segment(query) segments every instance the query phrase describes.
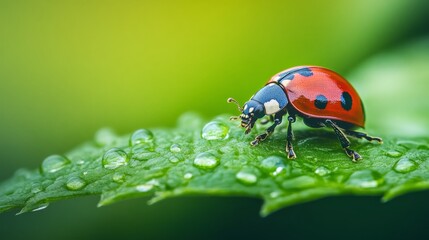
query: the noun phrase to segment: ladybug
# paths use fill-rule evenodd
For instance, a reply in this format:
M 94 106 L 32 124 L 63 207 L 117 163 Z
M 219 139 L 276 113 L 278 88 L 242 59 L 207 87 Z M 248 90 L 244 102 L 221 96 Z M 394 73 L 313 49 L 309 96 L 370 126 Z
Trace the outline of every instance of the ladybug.
M 241 115 L 237 117 L 231 117 L 232 120 L 241 119 L 241 127 L 245 128 L 245 134 L 249 133 L 257 120 L 267 115 L 273 123 L 265 132 L 257 136 L 250 144 L 255 146 L 272 134 L 277 126 L 281 123 L 284 115 L 288 114 L 288 121 L 286 151 L 288 159 L 295 159 L 296 155 L 293 149 L 292 142 L 294 138 L 292 129 L 292 125 L 296 120 L 296 116 L 301 117 L 306 125 L 313 128 L 326 127 L 332 128 L 346 154 L 355 162 L 362 158 L 357 152 L 349 148 L 350 142 L 347 137 L 348 136 L 365 139 L 369 141 L 376 141 L 382 144 L 382 139 L 378 137 L 374 137 L 370 136 L 365 133 L 354 131 L 358 128 L 364 128 L 365 116 L 363 104 L 358 94 L 349 82 L 337 73 L 331 70 L 317 66 L 298 66 L 283 71 L 273 76 L 262 89 L 261 89 L 246 102 L 242 108 L 234 98 L 229 98 L 227 102 L 236 104 L 241 112 Z

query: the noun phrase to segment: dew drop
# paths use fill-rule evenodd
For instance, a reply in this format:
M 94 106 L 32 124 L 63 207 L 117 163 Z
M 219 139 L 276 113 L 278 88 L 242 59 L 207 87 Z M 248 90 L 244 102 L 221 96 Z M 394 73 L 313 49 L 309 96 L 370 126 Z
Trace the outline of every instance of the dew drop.
M 212 169 L 218 166 L 220 162 L 219 158 L 218 158 L 214 155 L 208 152 L 204 152 L 197 155 L 193 162 L 196 167 L 203 169 Z
M 115 169 L 117 168 L 128 164 L 128 160 L 127 155 L 123 150 L 116 148 L 112 148 L 105 153 L 102 158 L 102 164 L 104 168 L 109 169 Z
M 279 156 L 270 156 L 267 158 L 263 159 L 260 166 L 262 170 L 268 173 L 273 176 L 276 176 L 280 174 L 285 168 L 285 166 L 283 162 L 283 158 Z
M 183 176 L 185 177 L 183 178 L 188 180 L 192 178 L 193 177 L 192 173 L 187 173 Z
M 39 204 L 30 208 L 29 211 L 35 212 L 38 211 L 45 209 L 49 206 L 49 203 L 42 203 L 40 204 Z
M 357 171 L 350 175 L 349 179 L 346 182 L 346 184 L 354 187 L 369 188 L 374 188 L 379 186 L 383 184 L 384 183 L 384 179 L 382 178 L 381 174 L 375 171 L 366 169 L 367 170 L 361 170 Z
M 317 184 L 317 180 L 315 178 L 308 176 L 304 175 L 291 179 L 287 180 L 282 183 L 282 187 L 286 189 L 292 189 L 307 188 L 315 186 Z
M 180 159 L 174 156 L 173 156 L 169 158 L 169 161 L 172 163 L 176 163 L 180 161 Z
M 112 177 L 113 181 L 117 183 L 123 183 L 125 180 L 125 175 L 121 173 L 114 173 Z
M 147 192 L 153 189 L 154 185 L 150 184 L 143 184 L 136 186 L 136 190 L 140 192 Z
M 98 145 L 103 146 L 112 144 L 115 141 L 116 135 L 112 129 L 108 128 L 103 128 L 99 130 L 98 130 L 95 135 L 95 141 Z
M 325 176 L 331 173 L 331 172 L 327 167 L 323 166 L 319 166 L 319 167 L 315 169 L 315 174 L 319 175 L 320 176 Z
M 257 181 L 257 176 L 251 173 L 243 171 L 239 171 L 235 176 L 238 181 L 244 184 L 249 185 L 255 184 Z
M 275 192 L 271 192 L 270 195 L 271 198 L 275 198 L 279 197 L 281 193 L 278 191 L 273 191 Z
M 143 184 L 138 185 L 134 188 L 138 191 L 141 192 L 147 192 L 151 191 L 154 187 L 155 186 L 159 185 L 159 184 L 158 180 L 154 179 L 151 180 Z
M 34 204 L 26 205 L 22 208 L 20 212 L 17 213 L 17 215 L 19 215 L 28 212 L 34 212 L 39 211 L 45 209 L 49 206 L 49 203 L 44 202 L 42 203 L 38 203 Z M 7 205 L 6 207 L 8 207 Z
M 387 156 L 395 158 L 403 156 L 402 155 L 402 153 L 398 151 L 394 150 L 393 150 L 386 152 L 386 154 Z
M 399 161 L 398 160 L 394 166 L 394 171 L 401 173 L 406 173 L 410 172 L 414 170 L 418 167 L 417 163 L 412 160 L 408 159 L 410 158 L 403 157 L 405 158 L 401 158 Z
M 129 141 L 129 145 L 132 146 L 136 145 L 152 143 L 154 137 L 152 132 L 146 129 L 138 129 L 140 130 L 136 130 L 130 137 Z
M 66 188 L 73 191 L 81 189 L 86 185 L 86 182 L 82 179 L 78 177 L 72 177 L 67 181 L 66 186 Z
M 52 155 L 48 157 L 42 162 L 41 169 L 43 174 L 44 173 L 53 173 L 58 171 L 62 169 L 70 163 L 70 160 L 62 156 L 58 155 Z
M 181 146 L 178 144 L 172 144 L 170 147 L 170 151 L 174 153 L 178 153 L 181 152 Z
M 220 140 L 228 138 L 229 127 L 225 124 L 220 122 L 214 121 L 208 123 L 203 127 L 202 132 L 202 138 L 204 138 L 206 140 Z

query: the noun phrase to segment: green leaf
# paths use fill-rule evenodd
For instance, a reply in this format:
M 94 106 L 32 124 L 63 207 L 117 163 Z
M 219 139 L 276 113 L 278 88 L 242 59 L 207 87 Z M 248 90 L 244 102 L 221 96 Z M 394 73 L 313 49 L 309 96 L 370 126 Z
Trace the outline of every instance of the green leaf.
M 261 215 L 265 215 L 284 207 L 325 197 L 339 195 L 379 195 L 385 201 L 406 193 L 429 188 L 429 138 L 384 138 L 385 142 L 381 145 L 359 140 L 352 140 L 352 147 L 361 154 L 365 159 L 355 164 L 345 155 L 332 131 L 321 129 L 310 129 L 299 122 L 295 124 L 295 150 L 298 157 L 295 161 L 286 159 L 285 146 L 286 126 L 280 125 L 271 137 L 256 147 L 252 147 L 248 144 L 256 134 L 264 131 L 267 126 L 257 125 L 250 135 L 245 135 L 237 122 L 229 121 L 228 116 L 220 116 L 206 123 L 197 114 L 185 114 L 179 120 L 177 128 L 168 129 L 139 130 L 129 136 L 116 136 L 111 130 L 103 129 L 96 134 L 95 139 L 61 156 L 57 155 L 51 156 L 44 160 L 39 170 L 18 170 L 13 177 L 0 185 L 0 212 L 15 208 L 22 208 L 20 213 L 42 209 L 53 201 L 87 195 L 101 195 L 99 207 L 130 198 L 149 196 L 151 204 L 170 197 L 190 195 L 245 196 L 264 199 Z

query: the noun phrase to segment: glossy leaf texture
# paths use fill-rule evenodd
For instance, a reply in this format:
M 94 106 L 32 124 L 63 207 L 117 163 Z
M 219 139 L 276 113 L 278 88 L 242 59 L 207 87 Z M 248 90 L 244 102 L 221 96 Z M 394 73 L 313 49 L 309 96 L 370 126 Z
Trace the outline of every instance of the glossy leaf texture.
M 310 129 L 298 121 L 295 125 L 295 151 L 298 157 L 295 161 L 287 159 L 285 152 L 286 127 L 283 123 L 270 138 L 256 147 L 249 146 L 249 142 L 259 133 L 263 132 L 267 125 L 256 125 L 251 134 L 245 135 L 237 122 L 232 121 L 225 115 L 206 121 L 195 113 L 183 114 L 175 129 L 140 129 L 129 135 L 118 136 L 110 129 L 100 129 L 94 139 L 63 155 L 54 155 L 46 158 L 37 170 L 19 169 L 14 176 L 0 185 L 0 212 L 15 208 L 21 208 L 20 213 L 44 209 L 53 201 L 87 195 L 101 195 L 99 207 L 127 199 L 150 196 L 149 204 L 168 198 L 187 195 L 244 196 L 263 199 L 261 215 L 265 216 L 284 207 L 331 196 L 344 195 L 377 195 L 386 201 L 408 192 L 429 189 L 429 137 L 402 137 L 397 139 L 384 136 L 384 144 L 371 143 L 364 140 L 352 139 L 352 148 L 359 152 L 365 159 L 354 164 L 343 152 L 334 134 L 328 129 Z

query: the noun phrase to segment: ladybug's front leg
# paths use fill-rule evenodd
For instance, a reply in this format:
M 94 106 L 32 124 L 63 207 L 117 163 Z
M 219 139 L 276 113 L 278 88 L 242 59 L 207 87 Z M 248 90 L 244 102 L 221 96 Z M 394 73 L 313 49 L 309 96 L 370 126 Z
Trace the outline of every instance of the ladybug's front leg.
M 265 140 L 268 136 L 272 134 L 277 126 L 282 123 L 282 118 L 283 114 L 279 113 L 274 116 L 274 121 L 273 125 L 272 125 L 267 129 L 265 133 L 258 135 L 254 140 L 249 143 L 253 146 L 254 146 L 258 145 L 260 142 Z
M 286 151 L 288 155 L 287 157 L 290 159 L 295 159 L 296 157 L 296 155 L 293 149 L 292 142 L 294 138 L 293 132 L 292 129 L 292 122 L 293 124 L 296 120 L 295 116 L 291 116 L 291 114 L 288 118 L 288 122 L 287 135 L 287 140 Z

